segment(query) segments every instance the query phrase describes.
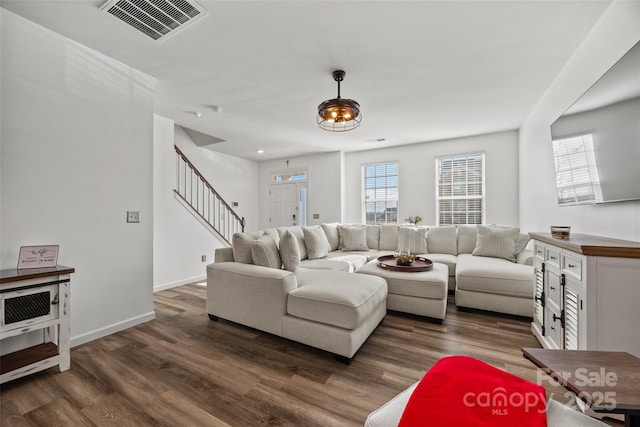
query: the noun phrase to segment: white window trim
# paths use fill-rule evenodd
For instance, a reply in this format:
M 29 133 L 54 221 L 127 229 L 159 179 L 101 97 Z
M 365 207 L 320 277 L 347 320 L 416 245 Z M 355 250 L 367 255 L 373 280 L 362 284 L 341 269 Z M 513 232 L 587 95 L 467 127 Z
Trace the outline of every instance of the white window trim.
M 476 198 L 481 198 L 481 224 L 487 223 L 486 222 L 486 153 L 482 152 L 473 152 L 471 153 L 465 153 L 439 156 L 434 158 L 435 168 L 435 204 L 436 224 L 440 226 L 440 191 L 439 168 L 439 161 L 442 159 L 446 159 L 460 157 L 482 156 L 482 182 L 481 186 L 482 192 L 482 196 Z M 451 200 L 462 199 L 467 200 L 474 197 L 464 196 L 452 196 L 447 198 L 447 200 Z
M 398 189 L 398 198 L 373 199 L 377 202 L 390 202 L 388 201 L 396 202 L 397 210 L 397 215 L 399 215 L 400 185 L 399 176 L 400 178 L 400 162 L 396 160 L 390 161 L 384 161 L 361 164 L 361 201 L 360 205 L 361 213 L 361 224 L 367 224 L 366 215 L 366 208 L 365 203 L 372 201 L 371 199 L 366 199 L 365 176 L 365 167 L 371 166 L 393 164 L 397 165 Z M 398 218 L 396 224 L 400 222 Z

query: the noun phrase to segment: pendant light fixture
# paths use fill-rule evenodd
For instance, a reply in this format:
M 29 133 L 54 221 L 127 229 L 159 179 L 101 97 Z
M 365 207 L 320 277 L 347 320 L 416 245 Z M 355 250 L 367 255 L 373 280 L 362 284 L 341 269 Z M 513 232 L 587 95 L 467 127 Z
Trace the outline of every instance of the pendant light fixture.
M 337 98 L 332 99 L 322 102 L 318 107 L 318 111 L 317 122 L 319 127 L 325 130 L 335 132 L 342 132 L 352 130 L 359 126 L 362 118 L 360 111 L 360 104 L 354 100 L 341 98 L 340 93 L 340 82 L 343 80 L 346 73 L 342 70 L 337 70 L 332 73 L 333 78 L 338 84 L 338 94 Z

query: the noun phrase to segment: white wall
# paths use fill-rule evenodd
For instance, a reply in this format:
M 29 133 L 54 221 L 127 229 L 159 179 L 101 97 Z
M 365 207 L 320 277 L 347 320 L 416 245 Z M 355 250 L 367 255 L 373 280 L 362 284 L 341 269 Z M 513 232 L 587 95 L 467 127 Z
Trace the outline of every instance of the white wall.
M 153 93 L 155 81 L 149 76 L 30 22 L 0 8 L 2 36 L 1 221 L 1 268 L 15 268 L 20 245 L 60 244 L 59 264 L 75 267 L 76 271 L 72 276 L 71 319 L 72 345 L 76 345 L 153 318 L 152 283 L 152 223 Z M 127 210 L 141 211 L 141 224 L 126 224 Z
M 365 151 L 346 153 L 346 215 L 345 222 L 358 223 L 362 222 L 362 212 L 361 167 L 367 164 L 395 161 L 399 162 L 399 203 L 398 218 L 401 223 L 407 216 L 417 215 L 423 216 L 423 225 L 434 225 L 436 221 L 435 182 L 435 158 L 449 155 L 485 153 L 486 204 L 486 223 L 493 223 L 518 225 L 518 143 L 516 130 L 498 133 L 416 144 Z
M 640 2 L 614 1 L 609 7 L 562 70 L 526 120 L 520 130 L 520 221 L 522 229 L 532 231 L 548 231 L 550 225 L 572 225 L 572 232 L 583 233 L 640 241 L 640 200 L 596 205 L 559 207 L 557 203 L 554 169 L 550 131 L 550 124 L 558 117 L 640 39 Z
M 154 238 L 153 246 L 154 291 L 206 279 L 206 265 L 213 262 L 215 249 L 226 245 L 207 228 L 187 209 L 174 197 L 176 161 L 174 142 L 229 204 L 236 200 L 239 204 L 235 212 L 245 217 L 247 224 L 255 227 L 258 221 L 258 163 L 215 152 L 196 146 L 182 128 L 174 125 L 173 120 L 155 114 L 154 121 Z M 201 262 L 201 255 L 206 255 L 207 261 Z
M 343 155 L 340 151 L 320 154 L 266 161 L 260 162 L 260 218 L 258 230 L 270 227 L 269 220 L 269 192 L 272 174 L 281 172 L 297 170 L 308 170 L 308 204 L 307 209 L 308 213 L 307 224 L 311 225 L 332 222 L 339 222 L 342 218 L 342 159 Z M 319 219 L 313 219 L 313 214 L 319 214 Z

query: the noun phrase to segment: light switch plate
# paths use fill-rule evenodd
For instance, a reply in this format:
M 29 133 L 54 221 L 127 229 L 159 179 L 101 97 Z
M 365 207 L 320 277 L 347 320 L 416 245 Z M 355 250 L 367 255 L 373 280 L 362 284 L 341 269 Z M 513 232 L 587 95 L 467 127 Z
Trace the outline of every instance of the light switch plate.
M 138 211 L 127 211 L 127 223 L 140 223 L 140 212 Z

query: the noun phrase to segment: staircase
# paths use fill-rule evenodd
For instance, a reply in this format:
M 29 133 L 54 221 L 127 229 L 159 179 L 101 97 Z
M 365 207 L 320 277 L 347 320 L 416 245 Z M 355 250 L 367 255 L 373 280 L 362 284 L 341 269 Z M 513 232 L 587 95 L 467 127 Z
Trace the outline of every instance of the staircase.
M 195 215 L 213 232 L 230 245 L 234 233 L 244 231 L 245 219 L 238 216 L 234 210 L 228 205 L 178 147 L 174 146 L 176 153 L 176 187 L 173 192 L 183 203 Z

